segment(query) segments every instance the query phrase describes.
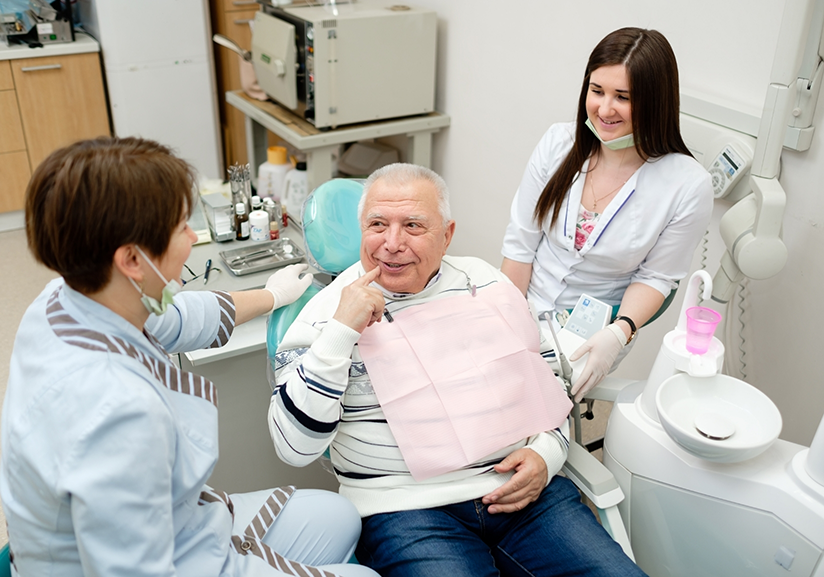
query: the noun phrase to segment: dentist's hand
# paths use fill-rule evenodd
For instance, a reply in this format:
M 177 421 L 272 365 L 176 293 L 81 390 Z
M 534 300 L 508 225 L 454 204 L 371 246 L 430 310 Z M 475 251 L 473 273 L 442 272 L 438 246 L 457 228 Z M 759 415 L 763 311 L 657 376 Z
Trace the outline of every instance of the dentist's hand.
M 384 310 L 385 304 L 383 293 L 378 289 L 368 285 L 380 276 L 380 268 L 376 266 L 373 270 L 369 271 L 349 285 L 343 288 L 340 301 L 333 318 L 360 333 L 367 327 L 376 322 L 380 322 Z
M 275 309 L 292 303 L 302 296 L 313 280 L 313 274 L 307 273 L 301 279 L 300 274 L 308 270 L 308 264 L 294 264 L 283 268 L 271 275 L 268 279 L 264 288 L 272 294 L 274 298 L 273 308 L 268 313 L 272 313 Z
M 524 447 L 515 451 L 494 467 L 495 471 L 499 473 L 504 473 L 514 470 L 515 474 L 503 485 L 489 494 L 483 497 L 482 502 L 487 505 L 489 514 L 516 512 L 521 510 L 538 498 L 547 484 L 548 478 L 546 463 L 542 457 L 532 449 Z
M 571 391 L 574 397 L 575 402 L 578 402 L 608 374 L 618 355 L 626 344 L 626 336 L 621 329 L 614 324 L 611 324 L 597 332 L 574 352 L 569 360 L 573 362 L 579 359 L 588 353 L 589 357 L 583 370 L 578 377 Z

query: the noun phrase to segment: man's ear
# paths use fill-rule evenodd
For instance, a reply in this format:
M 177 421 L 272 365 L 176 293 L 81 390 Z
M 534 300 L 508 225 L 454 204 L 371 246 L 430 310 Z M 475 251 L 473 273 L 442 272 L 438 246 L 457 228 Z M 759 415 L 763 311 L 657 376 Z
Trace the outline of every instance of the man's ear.
M 445 255 L 448 248 L 450 244 L 454 234 L 456 226 L 456 222 L 454 220 L 450 220 L 447 224 L 445 228 L 445 241 L 443 251 L 443 255 Z
M 134 244 L 127 244 L 119 247 L 115 252 L 113 259 L 113 268 L 119 272 L 124 276 L 133 280 L 139 284 L 143 282 L 143 274 L 138 257 L 138 253 Z

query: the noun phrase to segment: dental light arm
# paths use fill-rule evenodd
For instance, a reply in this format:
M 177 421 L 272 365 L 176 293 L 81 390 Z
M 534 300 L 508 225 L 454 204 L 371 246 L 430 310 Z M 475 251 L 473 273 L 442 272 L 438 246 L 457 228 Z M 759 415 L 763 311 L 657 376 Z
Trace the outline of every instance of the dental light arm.
M 809 133 L 803 135 L 799 134 L 798 139 L 811 140 L 814 129 L 812 125 L 814 115 L 824 73 L 824 63 L 822 59 L 824 55 L 824 36 L 812 32 L 824 29 L 824 2 L 817 0 L 813 9 L 809 34 L 804 55 L 801 64 L 796 82 L 796 100 L 789 126 L 801 133 Z M 796 148 L 800 150 L 807 150 L 809 143 L 803 148 Z
M 821 38 L 821 25 L 814 1 L 802 0 L 787 0 L 785 7 L 771 74 L 771 82 L 766 95 L 751 171 L 750 183 L 754 192 L 733 206 L 721 219 L 721 234 L 727 248 L 713 282 L 713 299 L 724 304 L 729 301 L 743 276 L 755 279 L 766 279 L 778 273 L 786 263 L 787 251 L 781 236 L 786 195 L 778 180 L 780 161 L 788 124 L 795 108 L 798 76 L 805 50 L 811 46 L 819 58 L 820 40 L 812 45 L 807 41 L 811 21 L 818 27 L 812 33 Z
M 727 249 L 722 258 L 720 266 L 713 280 L 712 299 L 722 303 L 728 302 L 743 276 L 759 280 L 766 279 L 780 272 L 787 260 L 787 250 L 781 238 L 782 225 L 786 196 L 777 178 L 764 178 L 753 176 L 750 181 L 754 192 L 741 200 L 725 213 L 721 220 L 720 231 Z

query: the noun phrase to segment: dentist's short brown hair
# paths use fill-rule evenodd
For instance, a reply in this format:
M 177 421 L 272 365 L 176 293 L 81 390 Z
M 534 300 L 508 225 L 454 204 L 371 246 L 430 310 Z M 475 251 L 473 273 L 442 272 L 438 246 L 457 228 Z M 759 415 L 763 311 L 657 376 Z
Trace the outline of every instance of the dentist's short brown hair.
M 115 251 L 121 246 L 134 243 L 154 257 L 160 257 L 166 252 L 174 229 L 191 210 L 195 180 L 193 167 L 175 156 L 170 149 L 156 142 L 137 138 L 104 138 L 77 142 L 52 152 L 35 171 L 26 190 L 25 216 L 28 245 L 37 261 L 61 275 L 69 286 L 85 294 L 95 294 L 109 283 Z

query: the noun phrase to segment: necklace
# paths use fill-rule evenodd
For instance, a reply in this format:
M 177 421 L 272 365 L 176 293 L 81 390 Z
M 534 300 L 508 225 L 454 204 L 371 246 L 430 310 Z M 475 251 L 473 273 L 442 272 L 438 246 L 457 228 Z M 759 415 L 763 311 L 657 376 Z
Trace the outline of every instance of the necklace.
M 596 197 L 594 182 L 594 167 L 592 170 L 593 173 L 589 175 L 590 177 L 589 182 L 593 205 L 593 212 L 597 212 L 599 202 L 611 196 L 625 185 L 634 172 L 630 173 L 628 177 L 616 187 L 600 197 Z M 625 153 L 622 157 L 616 172 L 620 174 L 626 155 Z
M 590 188 L 593 201 L 593 212 L 597 212 L 598 202 L 610 196 L 624 186 L 628 180 L 626 180 L 606 194 L 599 198 L 596 198 L 593 183 L 594 178 L 591 178 L 590 183 Z

